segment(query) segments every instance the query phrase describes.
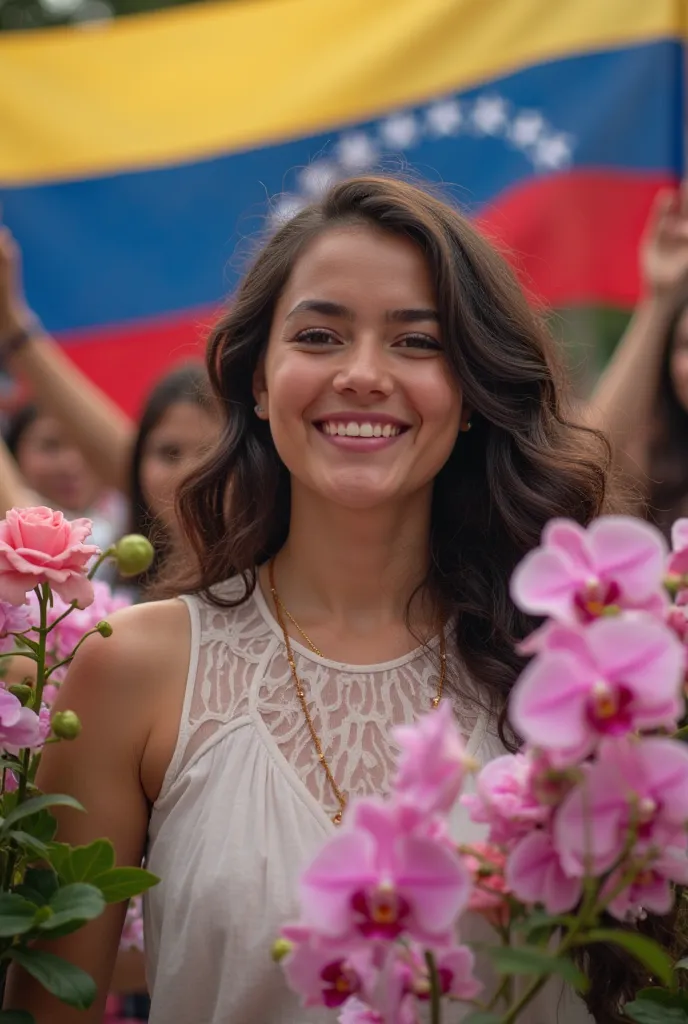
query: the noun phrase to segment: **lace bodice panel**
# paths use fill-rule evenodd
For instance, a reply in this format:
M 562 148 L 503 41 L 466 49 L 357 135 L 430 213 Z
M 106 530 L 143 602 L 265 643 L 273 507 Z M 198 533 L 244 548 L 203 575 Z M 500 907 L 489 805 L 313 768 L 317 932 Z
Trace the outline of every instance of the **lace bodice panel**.
M 323 809 L 335 813 L 337 806 L 309 734 L 287 660 L 283 636 L 259 589 L 245 602 L 234 608 L 218 608 L 197 597 L 186 598 L 197 635 L 193 637 L 191 674 L 178 747 L 168 775 L 170 783 L 200 751 L 240 718 L 257 716 L 284 759 Z M 310 715 L 337 784 L 349 796 L 386 792 L 397 751 L 391 726 L 415 721 L 420 713 L 430 709 L 437 687 L 440 664 L 438 637 L 426 646 L 392 662 L 374 666 L 347 666 L 321 658 L 292 640 L 297 671 L 307 697 Z M 481 716 L 476 696 L 448 643 L 445 693 L 455 704 L 457 716 L 467 737 L 474 734 Z M 242 594 L 243 583 L 232 581 L 221 589 L 222 597 Z

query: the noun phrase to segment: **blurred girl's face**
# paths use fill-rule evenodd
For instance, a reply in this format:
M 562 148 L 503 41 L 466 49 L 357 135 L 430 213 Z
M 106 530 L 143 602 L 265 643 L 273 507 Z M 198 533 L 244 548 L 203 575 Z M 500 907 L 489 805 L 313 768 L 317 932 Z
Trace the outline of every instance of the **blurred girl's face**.
M 44 500 L 67 512 L 81 513 L 90 509 L 100 495 L 102 488 L 101 482 L 85 461 L 79 449 L 71 440 L 58 420 L 46 415 L 40 415 L 24 429 L 16 449 L 16 461 L 27 485 Z
M 140 474 L 143 497 L 154 517 L 169 531 L 176 531 L 175 497 L 178 487 L 216 441 L 219 429 L 217 417 L 210 411 L 193 402 L 181 401 L 170 405 L 148 436 L 143 449 Z
M 680 316 L 675 330 L 670 357 L 670 374 L 676 396 L 684 409 L 688 412 L 688 306 Z

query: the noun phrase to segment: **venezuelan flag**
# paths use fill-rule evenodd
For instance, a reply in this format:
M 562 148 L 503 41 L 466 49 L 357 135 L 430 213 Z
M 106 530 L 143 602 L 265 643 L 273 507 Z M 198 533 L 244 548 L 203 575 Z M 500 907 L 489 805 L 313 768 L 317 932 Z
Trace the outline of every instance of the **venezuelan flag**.
M 60 335 L 73 358 L 131 411 L 160 370 L 199 345 L 199 329 L 237 279 L 245 243 L 271 218 L 285 218 L 333 179 L 352 172 L 409 168 L 431 180 L 454 184 L 454 195 L 511 253 L 530 289 L 553 308 L 595 305 L 630 308 L 638 295 L 637 244 L 654 192 L 682 174 L 685 0 L 250 0 L 223 0 L 123 18 L 99 27 L 8 33 L 0 38 L 0 193 L 5 219 L 23 246 L 27 295 L 49 330 Z

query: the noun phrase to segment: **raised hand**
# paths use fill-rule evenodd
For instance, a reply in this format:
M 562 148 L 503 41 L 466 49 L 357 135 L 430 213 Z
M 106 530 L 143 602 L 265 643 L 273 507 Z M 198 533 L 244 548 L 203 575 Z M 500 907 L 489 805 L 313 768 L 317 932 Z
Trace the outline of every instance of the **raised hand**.
M 684 291 L 688 293 L 688 183 L 684 183 L 681 191 L 661 191 L 656 197 L 640 248 L 640 259 L 641 271 L 646 288 L 651 296 L 670 301 L 677 301 Z
M 21 277 L 21 256 L 19 246 L 8 228 L 0 224 L 0 342 L 4 335 L 8 335 L 25 325 L 32 317 L 26 302 L 24 295 Z

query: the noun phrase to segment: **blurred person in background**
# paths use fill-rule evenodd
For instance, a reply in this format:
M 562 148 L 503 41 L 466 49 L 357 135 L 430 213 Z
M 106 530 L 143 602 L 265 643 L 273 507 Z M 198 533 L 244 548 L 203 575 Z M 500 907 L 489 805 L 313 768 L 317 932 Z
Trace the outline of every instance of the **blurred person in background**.
M 171 557 L 184 558 L 185 551 L 175 512 L 175 493 L 180 483 L 213 444 L 218 434 L 218 418 L 206 382 L 206 373 L 201 364 L 187 364 L 172 371 L 155 386 L 148 399 L 138 426 L 71 361 L 57 343 L 44 331 L 26 301 L 22 288 L 19 249 L 8 229 L 0 227 L 0 360 L 10 372 L 27 380 L 44 418 L 69 439 L 85 472 L 90 465 L 93 480 L 100 479 L 100 486 L 124 496 L 129 501 L 129 528 L 150 538 L 156 548 L 156 560 L 140 586 L 152 585 L 164 561 Z M 21 495 L 19 474 L 0 451 L 0 473 Z M 58 474 L 56 469 L 43 468 L 44 477 Z M 27 504 L 22 499 L 8 504 Z
M 688 513 L 688 184 L 679 192 L 661 192 L 657 197 L 640 249 L 640 267 L 644 293 L 631 321 L 590 400 L 585 417 L 588 424 L 608 434 L 620 470 L 636 484 L 640 508 L 668 535 L 673 520 Z

